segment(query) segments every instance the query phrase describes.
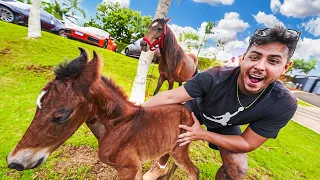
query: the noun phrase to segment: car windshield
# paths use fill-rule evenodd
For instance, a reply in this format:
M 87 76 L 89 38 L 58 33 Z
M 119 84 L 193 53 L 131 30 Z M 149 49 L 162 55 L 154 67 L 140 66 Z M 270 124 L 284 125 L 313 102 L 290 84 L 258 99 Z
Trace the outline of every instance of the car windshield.
M 135 44 L 140 45 L 140 41 L 144 38 L 141 38 L 137 40 L 136 39 Z
M 110 37 L 110 34 L 109 33 L 97 28 L 93 27 L 84 27 L 86 31 L 87 30 L 89 32 L 94 33 L 100 36 L 102 36 L 108 38 Z

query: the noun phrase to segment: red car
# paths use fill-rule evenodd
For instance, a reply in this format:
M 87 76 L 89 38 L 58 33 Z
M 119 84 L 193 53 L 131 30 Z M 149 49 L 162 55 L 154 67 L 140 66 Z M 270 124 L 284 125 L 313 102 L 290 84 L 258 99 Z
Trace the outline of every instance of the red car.
M 75 25 L 66 25 L 65 34 L 68 38 L 79 40 L 84 42 L 98 46 L 102 48 L 110 50 L 116 52 L 118 51 L 117 45 L 113 40 L 109 33 L 103 30 L 93 27 L 82 27 Z

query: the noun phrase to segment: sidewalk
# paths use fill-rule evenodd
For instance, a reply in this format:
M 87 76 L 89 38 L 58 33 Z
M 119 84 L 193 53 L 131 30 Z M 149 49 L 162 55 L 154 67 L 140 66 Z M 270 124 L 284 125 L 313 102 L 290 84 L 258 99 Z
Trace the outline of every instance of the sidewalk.
M 292 119 L 296 122 L 320 134 L 320 108 L 303 106 L 302 105 L 298 105 L 298 108 L 295 114 Z

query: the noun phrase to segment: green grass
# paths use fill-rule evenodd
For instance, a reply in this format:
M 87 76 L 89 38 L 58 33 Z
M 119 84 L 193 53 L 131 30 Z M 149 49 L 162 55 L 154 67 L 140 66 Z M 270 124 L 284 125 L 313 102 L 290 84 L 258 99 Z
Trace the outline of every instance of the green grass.
M 299 105 L 311 107 L 317 107 L 306 102 L 299 99 L 298 98 L 297 102 Z
M 39 39 L 26 39 L 27 29 L 28 28 L 6 23 L 0 21 L 0 135 L 0 179 L 90 179 L 94 178 L 91 173 L 91 167 L 86 166 L 80 167 L 75 166 L 64 174 L 60 174 L 55 171 L 56 164 L 63 159 L 60 155 L 62 152 L 60 148 L 53 154 L 49 158 L 40 168 L 18 172 L 8 169 L 5 158 L 23 135 L 30 123 L 34 115 L 36 99 L 40 91 L 50 79 L 54 78 L 52 68 L 60 62 L 72 59 L 78 56 L 79 52 L 77 47 L 83 47 L 91 54 L 94 49 L 102 58 L 104 62 L 104 67 L 102 73 L 106 76 L 110 77 L 125 90 L 129 96 L 136 72 L 137 64 L 137 59 L 131 58 L 96 47 L 79 42 L 67 39 L 45 32 L 42 33 L 43 37 Z M 320 135 L 292 121 L 280 132 L 277 140 L 270 140 L 254 152 L 249 153 L 249 168 L 247 179 L 318 179 L 320 176 L 320 157 L 319 153 L 320 141 Z M 214 151 L 207 147 L 206 143 L 200 142 L 193 143 L 190 152 L 192 158 L 201 171 L 201 179 L 213 179 L 214 176 L 221 163 L 221 159 L 218 152 Z M 65 144 L 71 144 L 74 146 L 86 145 L 97 149 L 97 142 L 86 126 L 82 125 L 76 132 Z M 147 86 L 148 86 L 147 95 L 151 94 L 155 88 L 158 75 L 156 64 L 151 66 Z M 180 170 L 174 179 L 186 179 L 184 174 Z M 166 85 L 161 89 L 167 89 Z

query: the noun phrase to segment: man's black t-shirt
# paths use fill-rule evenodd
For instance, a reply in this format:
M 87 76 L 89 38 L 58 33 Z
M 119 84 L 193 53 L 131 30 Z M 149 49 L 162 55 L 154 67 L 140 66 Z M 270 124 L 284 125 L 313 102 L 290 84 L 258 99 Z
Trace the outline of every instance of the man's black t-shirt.
M 237 81 L 240 71 L 239 67 L 234 68 L 222 67 L 217 66 L 198 74 L 184 84 L 184 86 L 188 94 L 195 99 L 191 99 L 192 110 L 198 119 L 202 121 L 208 128 L 218 128 L 224 126 L 228 126 L 248 124 L 255 133 L 267 138 L 275 138 L 282 127 L 284 127 L 293 116 L 297 108 L 296 98 L 292 94 L 280 81 L 276 81 L 269 85 L 263 93 L 252 106 L 244 110 L 240 105 L 237 98 Z M 246 107 L 254 101 L 258 97 L 260 93 L 253 95 L 249 95 L 243 94 L 239 89 L 239 98 L 242 105 Z

